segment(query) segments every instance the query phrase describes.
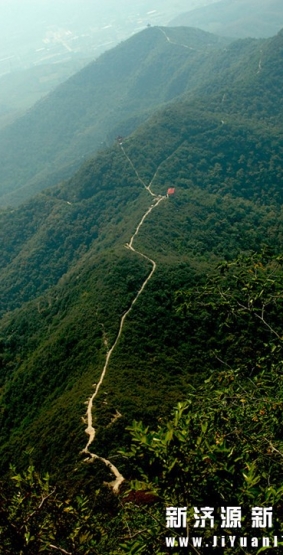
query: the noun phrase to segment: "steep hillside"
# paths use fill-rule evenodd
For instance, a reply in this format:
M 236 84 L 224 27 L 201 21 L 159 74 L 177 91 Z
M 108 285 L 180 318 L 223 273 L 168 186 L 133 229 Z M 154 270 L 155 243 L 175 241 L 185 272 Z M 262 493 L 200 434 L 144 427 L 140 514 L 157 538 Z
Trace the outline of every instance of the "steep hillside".
M 170 21 L 169 26 L 181 26 L 186 25 L 192 27 L 196 27 L 208 32 L 215 33 L 224 36 L 239 38 L 252 37 L 258 38 L 271 37 L 283 27 L 283 8 L 281 0 L 262 0 L 259 2 L 255 0 L 221 0 L 188 12 L 183 13 Z
M 231 115 L 250 120 L 254 119 L 268 126 L 273 125 L 279 133 L 282 128 L 282 98 L 280 92 L 283 85 L 282 72 L 278 70 L 282 60 L 283 38 L 282 29 L 276 36 L 261 42 L 252 40 L 244 41 L 237 41 L 228 47 L 229 57 L 231 61 L 231 74 L 227 73 L 226 67 L 227 57 L 220 55 L 215 65 L 215 78 L 211 79 L 206 89 L 204 87 L 199 96 L 204 107 L 209 100 L 210 108 L 222 113 L 224 120 Z M 249 45 L 249 57 L 245 55 L 247 51 L 244 42 Z
M 61 179 L 71 175 L 76 167 L 80 165 L 83 158 L 89 156 L 108 141 L 112 143 L 116 135 L 127 135 L 159 105 L 166 102 L 188 90 L 192 89 L 204 79 L 205 67 L 213 51 L 226 44 L 225 40 L 200 31 L 184 29 L 173 32 L 172 39 L 169 31 L 157 27 L 147 29 L 109 51 L 58 88 L 46 98 L 36 104 L 28 113 L 0 132 L 0 163 L 1 169 L 0 200 L 2 205 L 15 204 Z
M 102 424 L 116 410 L 123 414 L 119 429 L 136 416 L 156 417 L 187 391 L 188 383 L 201 379 L 204 362 L 210 367 L 210 357 L 202 351 L 202 343 L 194 337 L 189 338 L 186 324 L 174 314 L 174 292 L 197 279 L 224 258 L 232 260 L 240 252 L 248 253 L 266 246 L 273 250 L 282 234 L 282 144 L 278 135 L 231 120 L 224 126 L 218 115 L 198 112 L 187 103 L 178 103 L 155 116 L 130 138 L 86 163 L 72 179 L 44 193 L 13 211 L 1 212 L 4 250 L 1 264 L 2 356 L 2 461 L 7 463 L 20 440 L 23 449 L 28 443 L 36 447 L 36 460 L 40 460 L 44 451 L 44 467 L 58 468 L 58 463 L 72 466 L 83 446 L 84 430 L 79 418 L 84 414 L 83 403 L 91 389 L 91 383 L 98 380 L 105 351 L 105 337 L 109 346 L 113 344 L 122 314 L 127 310 L 150 271 L 152 259 L 157 265 L 155 273 L 125 322 L 122 336 L 113 355 L 103 386 L 110 396 L 109 407 L 104 407 L 103 395 L 98 403 Z M 165 199 L 148 214 L 153 201 L 152 192 Z M 132 236 L 135 248 L 147 258 L 125 249 Z M 108 432 L 101 427 L 104 446 L 109 444 Z M 176 187 L 175 195 L 166 197 L 167 188 Z M 170 392 L 168 403 L 164 401 L 165 391 Z M 137 235 L 133 235 L 140 221 L 141 227 Z M 150 387 L 153 379 L 157 389 Z
M 118 143 L 114 147 L 100 154 L 90 162 L 86 162 L 72 179 L 52 189 L 47 190 L 17 209 L 4 211 L 0 215 L 2 240 L 1 265 L 1 313 L 13 309 L 53 285 L 91 248 L 105 249 L 125 242 L 146 206 L 146 191 Z M 183 256 L 189 246 L 200 245 L 195 253 L 206 251 L 207 245 L 201 246 L 197 227 L 191 230 L 189 236 L 183 230 L 184 223 L 190 221 L 188 201 L 193 195 L 206 191 L 206 203 L 209 195 L 221 194 L 221 207 L 227 195 L 278 207 L 282 201 L 282 193 L 278 183 L 282 176 L 281 160 L 282 156 L 281 132 L 275 134 L 258 125 L 247 127 L 247 121 L 241 124 L 237 117 L 230 117 L 224 125 L 218 114 L 201 113 L 189 103 L 183 102 L 159 113 L 123 143 L 142 178 L 148 183 L 158 168 L 158 179 L 155 183 L 156 192 L 163 195 L 171 184 L 178 185 L 175 203 L 182 199 L 184 215 L 180 209 L 172 236 L 182 236 L 179 251 Z M 171 252 L 170 245 L 176 243 L 172 237 L 168 247 L 166 238 L 161 235 L 159 242 L 151 238 L 147 248 L 160 252 L 170 258 L 176 247 Z M 216 254 L 224 254 L 223 237 L 218 235 L 213 243 L 211 237 L 205 237 Z M 240 248 L 250 248 L 243 240 Z

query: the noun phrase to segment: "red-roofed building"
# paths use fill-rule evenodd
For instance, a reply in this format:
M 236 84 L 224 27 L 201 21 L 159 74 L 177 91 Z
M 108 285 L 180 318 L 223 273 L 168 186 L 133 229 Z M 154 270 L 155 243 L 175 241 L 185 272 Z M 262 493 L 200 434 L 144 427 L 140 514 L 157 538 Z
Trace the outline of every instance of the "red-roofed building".
M 168 188 L 167 193 L 167 195 L 173 195 L 175 192 L 175 188 Z

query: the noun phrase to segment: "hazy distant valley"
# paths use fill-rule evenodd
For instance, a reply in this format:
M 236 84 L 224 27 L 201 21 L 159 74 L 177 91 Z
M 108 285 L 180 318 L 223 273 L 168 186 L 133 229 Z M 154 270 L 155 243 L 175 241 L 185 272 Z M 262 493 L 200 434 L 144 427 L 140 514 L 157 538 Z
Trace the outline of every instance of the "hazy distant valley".
M 14 71 L 23 69 L 44 63 L 57 63 L 66 62 L 77 57 L 93 58 L 135 33 L 145 28 L 147 24 L 158 25 L 164 25 L 174 16 L 186 8 L 192 9 L 196 6 L 204 4 L 203 0 L 192 0 L 189 4 L 183 0 L 174 5 L 169 0 L 162 2 L 158 1 L 154 3 L 148 0 L 141 2 L 135 2 L 134 6 L 127 0 L 123 0 L 119 3 L 109 0 L 102 5 L 91 0 L 84 0 L 83 4 L 76 0 L 72 0 L 67 4 L 61 0 L 53 4 L 44 0 L 39 7 L 30 0 L 26 0 L 25 5 L 18 4 L 16 0 L 12 0 L 1 5 L 1 18 L 0 29 L 2 35 L 0 39 L 0 75 Z M 19 10 L 22 16 L 19 22 L 18 17 Z

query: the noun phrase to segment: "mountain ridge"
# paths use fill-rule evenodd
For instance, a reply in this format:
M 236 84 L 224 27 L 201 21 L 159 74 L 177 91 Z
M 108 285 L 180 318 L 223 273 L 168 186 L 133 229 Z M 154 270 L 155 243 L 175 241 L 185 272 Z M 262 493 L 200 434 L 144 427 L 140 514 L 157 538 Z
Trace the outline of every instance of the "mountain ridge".
M 259 40 L 253 39 L 232 42 L 198 30 L 182 28 L 169 29 L 156 27 L 147 29 L 99 58 L 38 103 L 24 116 L 0 133 L 0 156 L 2 176 L 0 201 L 2 205 L 17 204 L 38 191 L 69 177 L 79 167 L 83 160 L 112 142 L 117 135 L 127 136 L 155 110 L 183 96 L 203 106 L 208 104 L 219 112 L 223 111 L 224 116 L 234 113 L 239 117 L 252 117 L 252 109 L 248 105 L 248 97 L 255 98 L 255 80 L 257 80 L 257 102 L 262 104 L 261 118 L 276 125 L 281 112 L 281 101 L 277 89 L 282 86 L 277 57 L 273 62 L 274 51 L 278 57 L 282 46 L 282 32 L 270 39 Z M 245 94 L 244 102 L 238 102 L 237 85 L 242 85 L 241 95 Z M 265 84 L 265 78 L 273 82 L 271 95 Z M 65 93 L 68 99 L 66 104 Z
M 256 38 L 267 38 L 272 36 L 279 31 L 283 24 L 283 12 L 280 0 L 263 0 L 259 3 L 255 0 L 221 0 L 208 5 L 197 8 L 191 11 L 182 13 L 169 22 L 169 26 L 187 25 L 200 28 L 206 31 L 221 35 L 237 38 L 253 37 Z
M 13 190 L 16 203 L 24 199 L 27 194 L 32 194 L 72 174 L 75 168 L 81 164 L 83 158 L 89 156 L 107 142 L 112 142 L 117 134 L 129 134 L 140 122 L 145 120 L 153 109 L 182 92 L 187 86 L 191 86 L 187 76 L 194 76 L 194 70 L 208 53 L 206 43 L 210 43 L 209 49 L 213 47 L 218 48 L 225 41 L 199 31 L 181 31 L 182 41 L 184 35 L 189 36 L 193 33 L 193 42 L 204 46 L 204 54 L 192 51 L 188 62 L 188 49 L 174 45 L 174 49 L 159 28 L 149 28 L 105 53 L 38 103 L 24 116 L 0 132 L 1 194 L 4 204 L 13 204 Z M 151 85 L 148 91 L 148 79 Z

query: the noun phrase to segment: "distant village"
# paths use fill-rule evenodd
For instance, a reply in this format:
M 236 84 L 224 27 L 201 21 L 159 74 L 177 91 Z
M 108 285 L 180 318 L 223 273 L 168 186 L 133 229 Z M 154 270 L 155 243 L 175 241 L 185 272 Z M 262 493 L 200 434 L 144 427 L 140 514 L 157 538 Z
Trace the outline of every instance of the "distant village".
M 100 24 L 88 24 L 84 30 L 74 30 L 67 27 L 54 25 L 47 27 L 40 41 L 35 40 L 34 44 L 34 48 L 27 48 L 26 51 L 19 47 L 15 44 L 12 52 L 0 52 L 0 77 L 8 73 L 46 63 L 58 63 L 70 60 L 75 57 L 84 57 L 92 59 L 98 56 L 108 49 L 113 47 L 121 41 L 149 26 L 157 24 L 162 24 L 162 13 L 155 10 L 151 10 L 142 15 L 136 13 L 130 14 L 124 19 L 120 21 L 114 18 L 109 21 L 105 21 Z M 29 43 L 33 42 L 31 37 Z

